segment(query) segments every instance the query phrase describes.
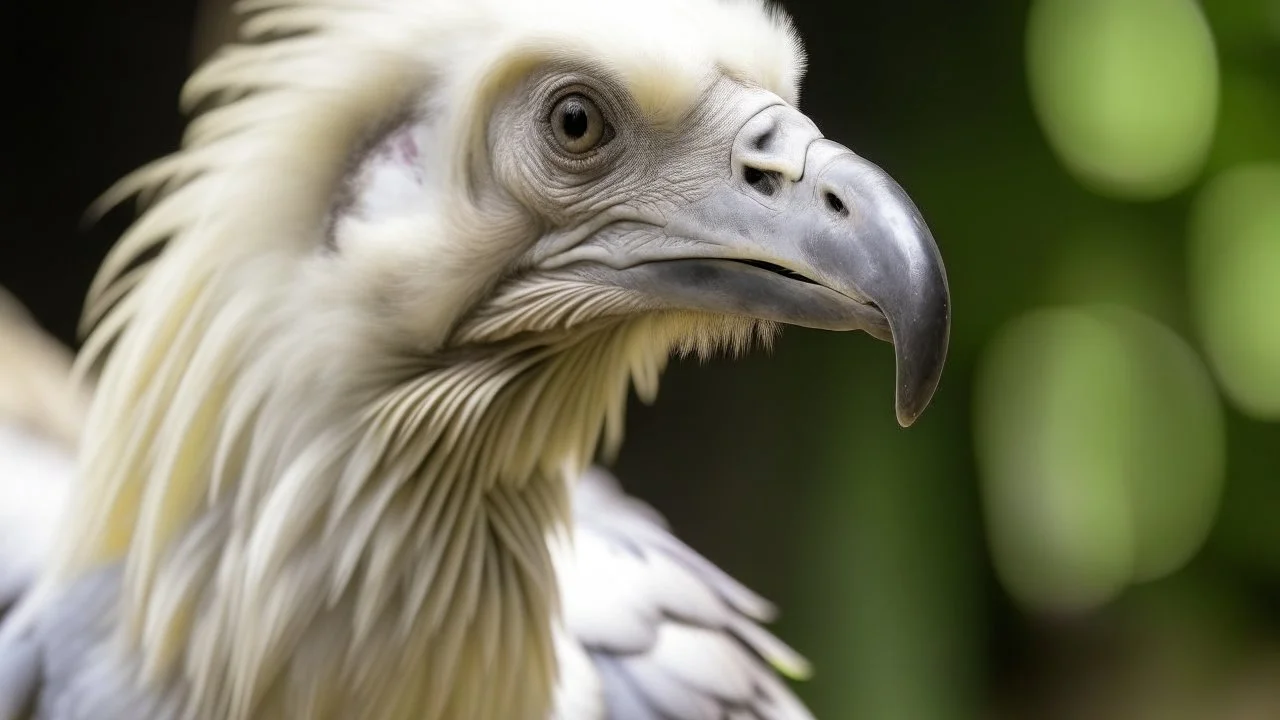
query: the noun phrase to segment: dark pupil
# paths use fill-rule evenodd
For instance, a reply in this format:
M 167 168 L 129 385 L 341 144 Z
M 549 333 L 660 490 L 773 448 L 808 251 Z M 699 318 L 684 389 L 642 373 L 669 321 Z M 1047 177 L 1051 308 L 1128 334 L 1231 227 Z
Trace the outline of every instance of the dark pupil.
M 588 115 L 584 107 L 580 103 L 572 102 L 566 105 L 562 116 L 563 130 L 568 138 L 576 140 L 581 138 L 588 132 L 589 120 Z

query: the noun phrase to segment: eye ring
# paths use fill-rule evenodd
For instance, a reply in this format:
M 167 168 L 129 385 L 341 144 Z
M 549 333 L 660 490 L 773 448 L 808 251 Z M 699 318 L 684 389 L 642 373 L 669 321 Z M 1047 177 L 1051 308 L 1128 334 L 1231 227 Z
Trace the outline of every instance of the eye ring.
M 556 102 L 550 114 L 549 121 L 554 138 L 563 150 L 575 155 L 582 155 L 590 152 L 607 143 L 612 134 L 602 111 L 594 101 L 580 93 L 574 93 L 565 96 Z

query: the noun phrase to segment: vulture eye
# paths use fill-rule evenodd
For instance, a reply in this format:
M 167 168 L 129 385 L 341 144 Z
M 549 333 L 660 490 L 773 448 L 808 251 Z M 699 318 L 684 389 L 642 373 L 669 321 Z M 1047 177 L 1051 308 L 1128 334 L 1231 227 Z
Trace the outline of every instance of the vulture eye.
M 581 94 L 571 94 L 558 101 L 552 111 L 550 121 L 555 138 L 562 148 L 571 153 L 580 154 L 593 150 L 606 140 L 607 124 L 598 106 L 591 100 Z

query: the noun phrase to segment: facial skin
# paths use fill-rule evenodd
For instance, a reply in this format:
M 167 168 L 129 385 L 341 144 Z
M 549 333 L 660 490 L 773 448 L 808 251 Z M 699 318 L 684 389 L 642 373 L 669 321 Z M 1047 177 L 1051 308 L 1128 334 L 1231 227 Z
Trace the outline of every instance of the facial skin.
M 626 291 L 648 310 L 688 310 L 834 330 L 862 330 L 895 344 L 898 362 L 897 407 L 899 422 L 909 426 L 927 405 L 940 376 L 948 342 L 950 306 L 945 272 L 930 231 L 904 191 L 884 171 L 823 136 L 808 118 L 773 94 L 720 76 L 710 82 L 693 107 L 675 119 L 652 121 L 608 73 L 552 66 L 537 73 L 495 109 L 489 135 L 495 179 L 545 230 L 518 264 L 526 279 L 538 276 Z

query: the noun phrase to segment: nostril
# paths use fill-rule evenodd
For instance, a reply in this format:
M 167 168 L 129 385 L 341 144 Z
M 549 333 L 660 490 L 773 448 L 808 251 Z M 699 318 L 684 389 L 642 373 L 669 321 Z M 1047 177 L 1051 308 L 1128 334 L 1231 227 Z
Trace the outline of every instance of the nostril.
M 775 134 L 775 127 L 770 127 L 769 129 L 757 136 L 753 143 L 755 150 L 765 150 L 772 141 Z
M 765 171 L 749 166 L 745 166 L 743 170 L 743 179 L 750 186 L 763 195 L 768 196 L 772 196 L 777 190 L 779 184 L 778 173 L 769 171 Z
M 841 215 L 848 215 L 848 209 L 842 200 L 832 192 L 826 192 L 823 197 L 827 206 L 832 212 Z

